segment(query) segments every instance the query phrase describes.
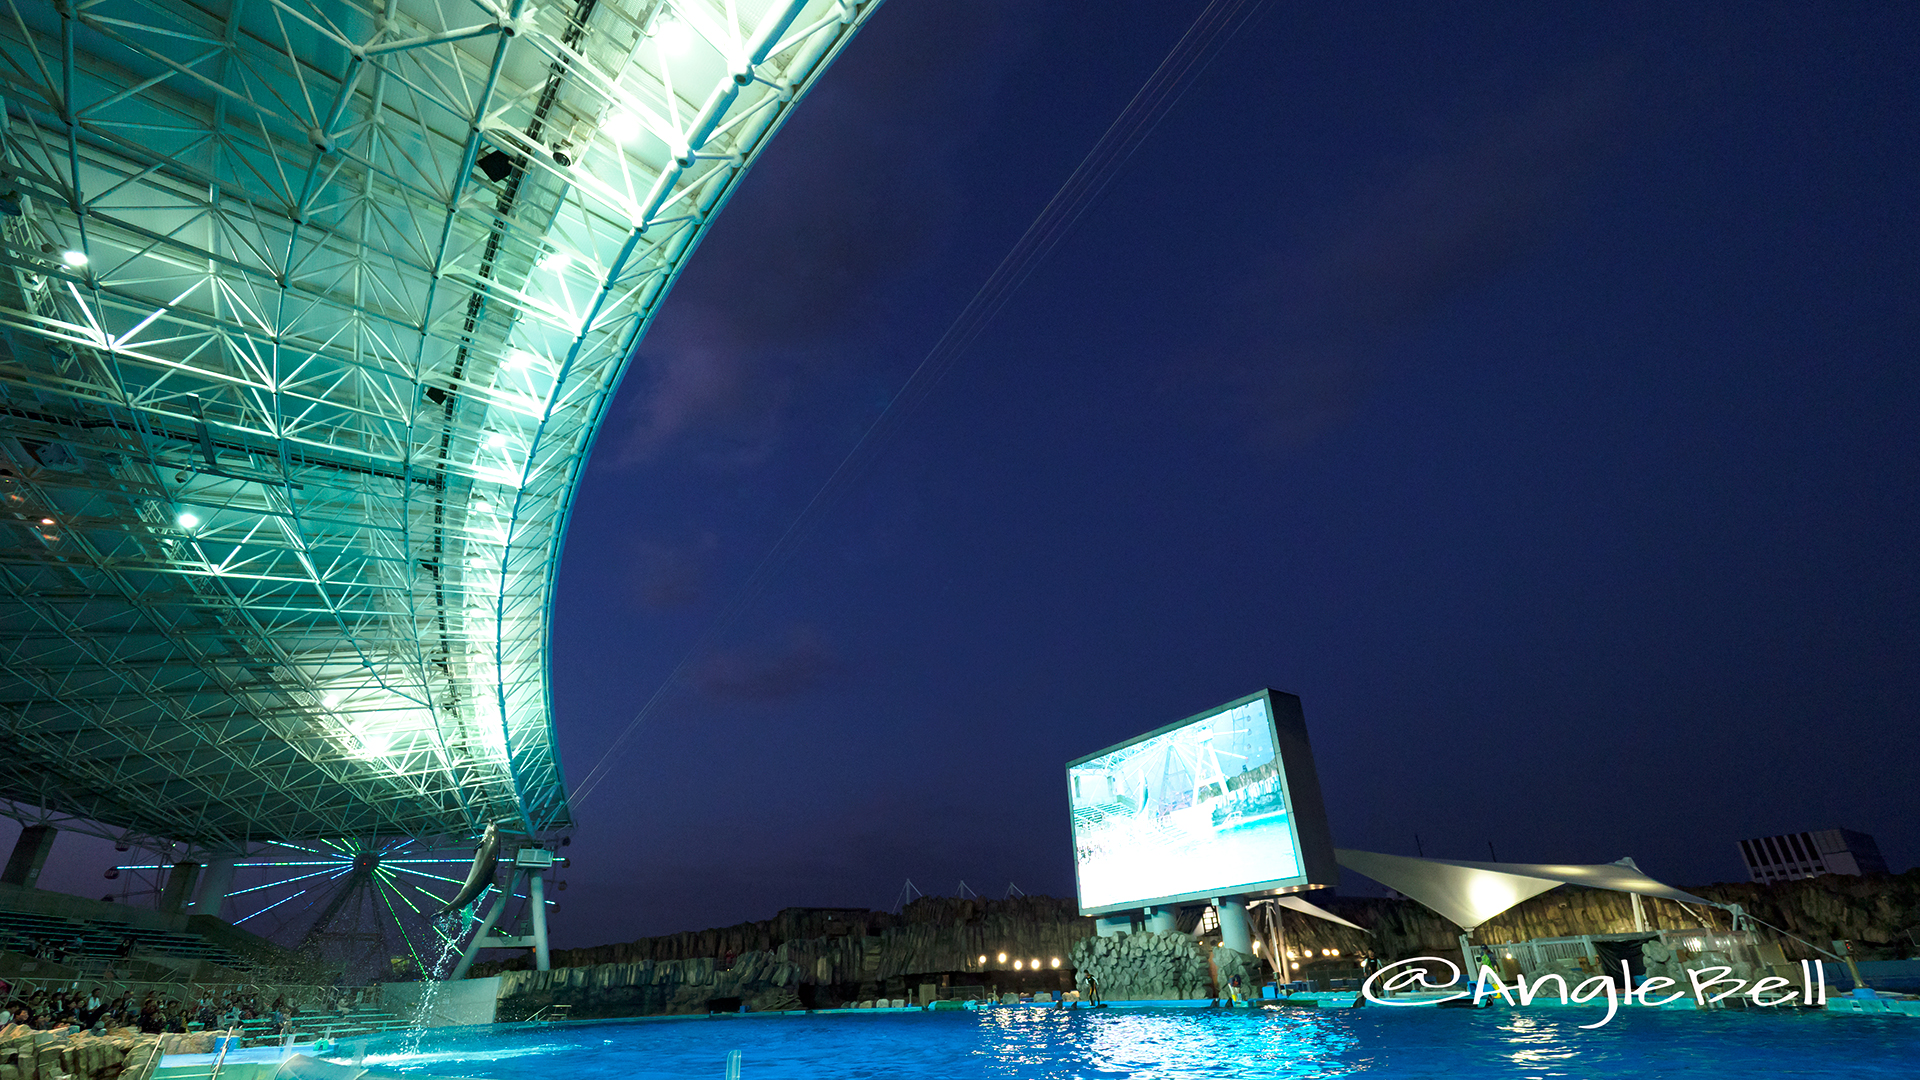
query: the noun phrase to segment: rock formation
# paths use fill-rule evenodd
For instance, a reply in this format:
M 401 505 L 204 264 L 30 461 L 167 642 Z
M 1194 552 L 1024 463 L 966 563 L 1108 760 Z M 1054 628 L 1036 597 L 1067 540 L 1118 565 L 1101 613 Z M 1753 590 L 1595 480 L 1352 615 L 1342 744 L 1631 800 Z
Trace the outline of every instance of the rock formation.
M 998 994 L 1014 985 L 1067 990 L 1079 971 L 1092 972 L 1110 1000 L 1212 997 L 1236 969 L 1249 987 L 1265 980 L 1263 962 L 1191 940 L 1195 911 L 1182 912 L 1180 931 L 1101 939 L 1068 899 L 1025 897 L 1001 901 L 923 897 L 896 914 L 847 909 L 787 909 L 771 920 L 584 949 L 554 951 L 554 972 L 532 973 L 530 956 L 500 966 L 476 965 L 475 975 L 503 972 L 501 1019 L 518 1019 L 551 1004 L 569 1004 L 577 1017 L 696 1012 L 743 1005 L 754 1010 L 843 1005 L 878 998 L 907 1000 L 927 981 Z M 1820 945 L 1840 937 L 1859 943 L 1862 959 L 1898 959 L 1920 950 L 1906 930 L 1920 926 L 1920 869 L 1897 875 L 1866 878 L 1836 876 L 1768 885 L 1735 883 L 1688 890 L 1715 901 L 1737 903 L 1765 922 Z M 1316 903 L 1371 930 L 1370 934 L 1283 909 L 1275 927 L 1262 909 L 1254 912 L 1254 937 L 1269 940 L 1276 928 L 1303 965 L 1296 978 L 1350 975 L 1350 958 L 1365 955 L 1391 960 L 1420 955 L 1457 956 L 1460 928 L 1405 898 L 1315 898 Z M 1633 927 L 1632 899 L 1624 894 L 1564 885 L 1525 902 L 1478 929 L 1474 941 L 1491 946 L 1529 938 L 1629 932 Z M 1647 898 L 1642 902 L 1649 927 L 1658 929 L 1726 928 L 1726 913 Z M 1005 970 L 1020 957 L 1044 961 L 1040 975 Z M 1780 941 L 1792 962 L 1815 955 L 1786 937 Z M 1649 955 L 1649 969 L 1669 961 Z M 1716 962 L 1710 953 L 1687 963 Z
M 1108 1001 L 1204 999 L 1216 996 L 1207 954 L 1190 934 L 1176 930 L 1159 933 L 1142 933 L 1083 939 L 1072 947 L 1071 956 L 1079 987 L 1085 992 L 1087 975 L 1097 981 L 1100 996 Z

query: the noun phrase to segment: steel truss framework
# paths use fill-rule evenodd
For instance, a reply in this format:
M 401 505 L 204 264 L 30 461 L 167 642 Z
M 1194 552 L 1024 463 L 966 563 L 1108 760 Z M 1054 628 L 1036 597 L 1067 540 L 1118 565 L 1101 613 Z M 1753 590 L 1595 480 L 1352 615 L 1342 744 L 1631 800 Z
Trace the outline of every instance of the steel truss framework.
M 0 809 L 70 816 L 223 851 L 260 841 L 353 836 L 474 836 L 488 821 L 537 834 L 571 818 L 553 743 L 547 673 L 550 599 L 571 494 L 627 358 L 688 254 L 747 166 L 876 0 L 375 0 L 9 0 L 0 34 L 0 412 L 0 731 Z

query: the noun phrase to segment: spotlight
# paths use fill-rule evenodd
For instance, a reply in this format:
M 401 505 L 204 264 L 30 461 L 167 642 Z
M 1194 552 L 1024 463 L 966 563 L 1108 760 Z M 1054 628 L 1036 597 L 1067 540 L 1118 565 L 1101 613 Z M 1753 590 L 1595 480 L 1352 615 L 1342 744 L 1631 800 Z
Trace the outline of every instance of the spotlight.
M 1030 960 L 1030 967 L 1035 970 L 1040 969 L 1040 961 L 1036 958 Z
M 1023 969 L 1023 963 L 1019 960 L 1014 960 L 1014 967 L 1016 971 Z
M 1340 954 L 1338 949 L 1329 950 L 1330 955 L 1337 958 Z
M 190 512 L 181 512 L 176 519 L 176 523 L 180 528 L 190 530 L 195 528 L 201 524 L 201 520 L 194 514 Z
M 564 271 L 572 263 L 572 257 L 568 253 L 556 250 L 547 253 L 541 256 L 537 264 L 540 269 L 556 272 Z
M 55 524 L 55 520 L 50 517 L 44 517 L 40 520 L 40 524 L 49 526 Z
M 491 432 L 486 436 L 485 441 L 486 446 L 497 449 L 505 446 L 507 442 L 507 436 L 501 432 Z
M 513 369 L 524 369 L 531 366 L 536 358 L 534 354 L 528 350 L 515 348 L 509 351 L 506 357 L 506 365 Z
M 1003 952 L 997 954 L 997 961 L 1004 964 L 1007 960 L 1007 954 Z
M 67 250 L 62 253 L 61 257 L 64 264 L 68 267 L 77 269 L 86 266 L 88 262 L 88 257 L 84 252 L 77 250 Z
M 982 965 L 986 964 L 988 959 L 986 955 L 983 954 L 978 957 L 978 963 Z
M 1057 957 L 1051 958 L 1051 967 L 1058 968 L 1061 966 L 1061 960 Z

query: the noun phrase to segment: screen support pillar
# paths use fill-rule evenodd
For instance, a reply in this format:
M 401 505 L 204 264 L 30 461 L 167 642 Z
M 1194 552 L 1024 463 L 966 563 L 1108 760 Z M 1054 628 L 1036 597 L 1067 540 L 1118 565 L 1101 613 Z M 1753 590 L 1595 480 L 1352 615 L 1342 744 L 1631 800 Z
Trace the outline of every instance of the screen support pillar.
M 1252 940 L 1244 899 L 1236 897 L 1215 899 L 1215 906 L 1221 932 L 1223 946 L 1246 955 L 1252 955 Z
M 1144 930 L 1148 933 L 1164 933 L 1174 931 L 1176 927 L 1175 913 L 1172 909 L 1164 907 L 1148 908 L 1145 913 Z
M 467 974 L 481 948 L 487 945 L 489 936 L 503 913 L 517 879 L 517 875 L 509 879 L 508 888 L 501 891 L 476 928 L 472 939 L 448 977 L 449 981 L 463 979 Z
M 56 827 L 45 825 L 31 825 L 23 829 L 4 868 L 0 873 L 0 883 L 34 889 L 57 834 Z
M 535 951 L 536 971 L 550 971 L 550 953 L 546 919 L 544 888 L 544 870 L 536 868 L 528 871 L 530 905 L 531 911 L 532 943 Z
M 171 914 L 179 913 L 193 894 L 193 889 L 202 868 L 198 862 L 189 859 L 176 862 L 170 871 L 162 890 L 159 905 L 161 911 Z
M 200 882 L 194 897 L 187 905 L 189 914 L 205 914 L 218 917 L 225 898 L 234 878 L 238 855 L 225 855 L 210 859 L 201 874 Z

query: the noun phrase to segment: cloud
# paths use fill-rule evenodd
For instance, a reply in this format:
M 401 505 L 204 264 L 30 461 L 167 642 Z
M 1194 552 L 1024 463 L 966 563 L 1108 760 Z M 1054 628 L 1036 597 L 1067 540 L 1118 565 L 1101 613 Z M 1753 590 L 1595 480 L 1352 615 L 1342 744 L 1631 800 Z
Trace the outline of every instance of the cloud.
M 1312 437 L 1343 418 L 1379 371 L 1381 354 L 1400 337 L 1460 298 L 1512 271 L 1536 250 L 1571 209 L 1584 182 L 1611 151 L 1625 122 L 1630 63 L 1616 59 L 1594 65 L 1517 109 L 1492 119 L 1352 200 L 1319 239 L 1277 264 L 1236 297 L 1235 334 L 1210 346 L 1209 365 L 1242 410 L 1252 414 L 1255 441 L 1287 444 Z
M 637 587 L 643 604 L 648 608 L 664 609 L 690 606 L 704 597 L 707 576 L 718 550 L 718 536 L 707 531 L 690 544 L 676 546 L 642 541 L 637 547 L 634 560 L 638 574 Z
M 771 647 L 751 647 L 741 650 L 715 653 L 700 665 L 695 675 L 695 684 L 709 698 L 760 703 L 787 700 L 819 688 L 843 667 L 818 633 L 809 627 L 796 628 L 784 643 Z

